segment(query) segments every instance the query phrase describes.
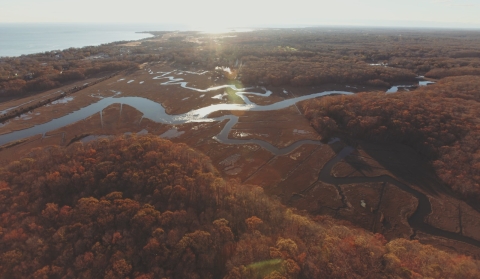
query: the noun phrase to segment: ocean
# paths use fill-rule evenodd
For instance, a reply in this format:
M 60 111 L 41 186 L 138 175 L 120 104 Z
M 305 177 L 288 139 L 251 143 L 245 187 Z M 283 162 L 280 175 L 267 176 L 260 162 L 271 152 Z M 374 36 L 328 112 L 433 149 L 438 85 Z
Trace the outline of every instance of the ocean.
M 0 57 L 5 56 L 17 56 L 42 52 L 56 50 L 61 50 L 73 47 L 93 46 L 117 41 L 132 40 L 137 40 L 153 36 L 145 33 L 135 33 L 145 31 L 161 31 L 182 30 L 186 28 L 180 26 L 160 24 L 117 24 L 67 23 L 0 23 Z

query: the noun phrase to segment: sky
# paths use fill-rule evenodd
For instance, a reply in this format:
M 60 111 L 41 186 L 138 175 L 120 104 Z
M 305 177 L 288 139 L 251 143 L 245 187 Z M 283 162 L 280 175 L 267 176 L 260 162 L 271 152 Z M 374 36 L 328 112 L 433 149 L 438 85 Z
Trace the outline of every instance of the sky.
M 195 30 L 205 30 L 218 28 L 253 27 L 285 27 L 295 25 L 300 26 L 329 25 L 379 26 L 460 28 L 480 28 L 480 0 L 318 0 L 292 0 L 288 1 L 274 0 L 202 0 L 139 0 L 131 1 L 95 0 L 0 0 L 0 23 L 15 22 L 71 22 L 132 23 L 165 24 L 181 24 Z

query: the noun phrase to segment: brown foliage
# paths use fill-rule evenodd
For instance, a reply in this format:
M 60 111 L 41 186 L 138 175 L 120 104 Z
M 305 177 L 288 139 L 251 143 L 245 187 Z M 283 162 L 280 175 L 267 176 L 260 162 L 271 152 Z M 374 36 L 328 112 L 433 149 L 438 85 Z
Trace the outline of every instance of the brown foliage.
M 479 75 L 480 61 L 478 48 L 480 37 L 477 31 L 389 30 L 373 29 L 361 30 L 321 28 L 259 30 L 252 32 L 237 33 L 235 37 L 222 37 L 186 32 L 170 35 L 168 40 L 158 40 L 144 41 L 137 46 L 124 47 L 120 42 L 93 47 L 74 48 L 22 56 L 0 58 L 0 96 L 13 96 L 39 90 L 43 90 L 104 72 L 118 71 L 134 67 L 146 62 L 163 62 L 174 63 L 179 66 L 200 68 L 212 70 L 219 66 L 230 67 L 235 74 L 229 77 L 239 79 L 246 84 L 309 86 L 337 83 L 363 84 L 372 86 L 385 87 L 395 82 L 414 81 L 415 75 L 424 75 L 437 78 L 449 76 L 467 75 Z M 154 34 L 163 35 L 164 31 Z
M 395 94 L 375 93 L 364 93 L 346 97 L 332 97 L 306 102 L 303 106 L 305 114 L 310 120 L 313 127 L 321 134 L 327 137 L 335 133 L 341 132 L 352 137 L 385 142 L 398 142 L 411 146 L 430 160 L 439 177 L 453 189 L 467 200 L 477 204 L 480 199 L 480 151 L 478 143 L 480 139 L 480 129 L 477 122 L 480 117 L 480 79 L 474 76 L 445 78 L 433 86 L 420 88 L 412 92 L 404 92 Z
M 398 240 L 387 243 L 382 236 L 343 226 L 326 217 L 316 222 L 305 216 L 298 215 L 266 197 L 260 188 L 222 180 L 210 164 L 209 159 L 185 146 L 150 136 L 142 137 L 121 137 L 110 140 L 104 139 L 86 145 L 76 143 L 67 148 L 51 147 L 33 152 L 31 156 L 14 162 L 0 170 L 3 200 L 0 206 L 0 278 L 265 278 L 412 278 L 416 276 L 455 278 L 475 278 L 479 277 L 480 263 L 468 257 L 444 253 L 429 246 L 406 240 Z
M 455 76 L 474 75 L 480 75 L 480 68 L 474 67 L 454 67 L 456 68 L 451 68 L 447 69 L 439 68 L 433 69 L 426 73 L 425 76 L 430 78 L 434 78 L 438 79 L 451 76 Z

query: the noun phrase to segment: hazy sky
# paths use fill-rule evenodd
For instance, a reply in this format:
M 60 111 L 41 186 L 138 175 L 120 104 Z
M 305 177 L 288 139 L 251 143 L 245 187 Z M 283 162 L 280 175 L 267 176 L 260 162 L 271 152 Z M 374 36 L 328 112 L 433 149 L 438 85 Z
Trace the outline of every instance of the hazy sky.
M 156 23 L 180 23 L 185 24 L 192 28 L 235 27 L 269 25 L 288 25 L 292 24 L 311 25 L 364 25 L 387 26 L 451 27 L 480 28 L 480 0 L 321 0 L 297 0 L 285 1 L 277 0 L 273 1 L 253 0 L 173 0 L 169 1 L 159 0 L 146 0 L 124 1 L 101 0 L 0 0 L 0 22 L 101 22 Z

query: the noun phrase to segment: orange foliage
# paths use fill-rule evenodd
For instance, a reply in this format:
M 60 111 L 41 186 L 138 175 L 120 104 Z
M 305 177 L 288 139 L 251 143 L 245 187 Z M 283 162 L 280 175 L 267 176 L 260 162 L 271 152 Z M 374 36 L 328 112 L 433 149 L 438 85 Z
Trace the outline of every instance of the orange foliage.
M 304 113 L 318 132 L 327 138 L 337 133 L 345 134 L 351 137 L 386 142 L 398 142 L 411 146 L 430 160 L 439 177 L 455 191 L 460 194 L 474 205 L 480 201 L 480 147 L 478 143 L 480 139 L 480 127 L 477 122 L 480 117 L 480 79 L 474 76 L 445 78 L 434 85 L 420 88 L 411 92 L 400 92 L 395 94 L 375 93 L 363 93 L 345 97 L 336 96 L 310 101 L 303 104 Z
M 222 180 L 207 158 L 185 146 L 150 136 L 140 137 L 121 137 L 110 140 L 104 139 L 88 144 L 76 143 L 67 148 L 50 147 L 0 169 L 0 182 L 10 186 L 0 206 L 1 219 L 0 236 L 0 278 L 285 278 L 412 278 L 417 275 L 438 278 L 479 278 L 480 263 L 468 257 L 445 253 L 410 240 L 395 240 L 387 243 L 382 236 L 342 225 L 328 217 L 323 217 L 317 222 L 295 213 L 265 196 L 261 188 Z

